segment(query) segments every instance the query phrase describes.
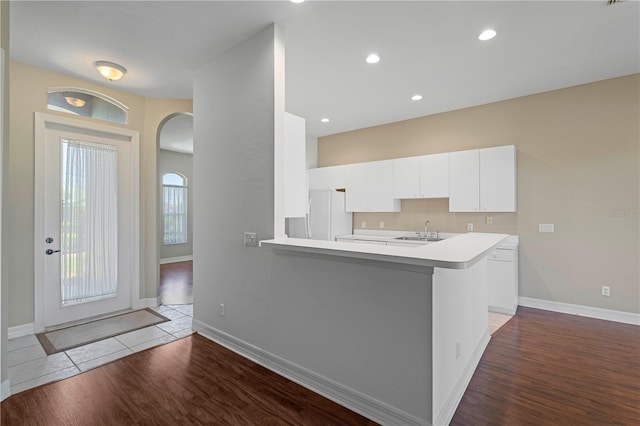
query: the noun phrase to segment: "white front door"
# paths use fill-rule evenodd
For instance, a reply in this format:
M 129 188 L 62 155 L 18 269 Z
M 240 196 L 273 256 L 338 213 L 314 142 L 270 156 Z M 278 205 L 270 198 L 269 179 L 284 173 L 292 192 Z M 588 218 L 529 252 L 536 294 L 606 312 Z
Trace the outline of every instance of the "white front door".
M 121 135 L 93 131 L 70 126 L 45 126 L 42 135 L 42 176 L 38 182 L 42 187 L 35 192 L 41 195 L 41 234 L 36 236 L 36 259 L 41 259 L 42 297 L 42 326 L 48 327 L 101 315 L 133 307 L 131 287 L 139 282 L 132 282 L 134 276 L 136 248 L 132 236 L 136 231 L 134 225 L 135 202 L 132 169 L 132 141 Z

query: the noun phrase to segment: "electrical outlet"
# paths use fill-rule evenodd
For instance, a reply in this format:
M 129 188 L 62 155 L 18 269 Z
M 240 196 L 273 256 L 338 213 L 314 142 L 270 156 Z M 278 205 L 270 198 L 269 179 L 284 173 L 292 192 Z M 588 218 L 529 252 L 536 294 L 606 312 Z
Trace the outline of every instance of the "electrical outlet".
M 367 222 L 363 221 L 361 223 L 361 228 L 366 228 L 366 223 Z
M 456 358 L 457 360 L 460 356 L 461 350 L 461 344 L 462 343 L 458 342 L 456 344 Z
M 472 230 L 473 232 L 473 223 L 467 223 L 467 231 L 471 232 Z
M 554 224 L 539 224 L 539 232 L 542 233 L 553 233 L 554 231 Z
M 219 303 L 219 310 L 218 312 L 221 317 L 224 317 L 225 315 L 225 305 L 221 303 L 220 305 Z
M 244 246 L 248 246 L 255 247 L 258 245 L 257 241 L 257 237 L 256 233 L 248 232 L 244 232 Z
M 486 216 L 486 224 L 488 225 L 492 225 L 493 223 L 493 217 L 491 216 Z
M 384 223 L 385 222 L 381 221 L 379 223 L 379 228 L 382 229 L 384 228 Z
M 610 286 L 602 286 L 601 291 L 601 295 L 603 296 L 610 297 Z

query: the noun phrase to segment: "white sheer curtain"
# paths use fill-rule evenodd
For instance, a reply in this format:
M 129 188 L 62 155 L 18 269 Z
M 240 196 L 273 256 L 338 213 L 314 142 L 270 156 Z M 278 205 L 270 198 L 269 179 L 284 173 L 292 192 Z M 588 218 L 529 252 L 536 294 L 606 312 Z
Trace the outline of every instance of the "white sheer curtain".
M 184 186 L 163 184 L 164 218 L 164 245 L 187 243 L 187 188 Z
M 67 305 L 88 302 L 117 296 L 118 270 L 117 166 L 117 152 L 114 146 L 62 139 L 62 182 L 61 193 L 62 197 L 61 220 L 61 274 L 62 304 Z

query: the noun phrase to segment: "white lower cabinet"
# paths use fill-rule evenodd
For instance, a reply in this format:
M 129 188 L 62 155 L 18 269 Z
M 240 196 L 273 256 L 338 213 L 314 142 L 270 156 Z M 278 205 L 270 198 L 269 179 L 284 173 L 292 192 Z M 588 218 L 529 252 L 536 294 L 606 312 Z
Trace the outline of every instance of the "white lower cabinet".
M 488 256 L 488 299 L 489 311 L 511 315 L 515 315 L 518 304 L 518 247 L 498 247 Z

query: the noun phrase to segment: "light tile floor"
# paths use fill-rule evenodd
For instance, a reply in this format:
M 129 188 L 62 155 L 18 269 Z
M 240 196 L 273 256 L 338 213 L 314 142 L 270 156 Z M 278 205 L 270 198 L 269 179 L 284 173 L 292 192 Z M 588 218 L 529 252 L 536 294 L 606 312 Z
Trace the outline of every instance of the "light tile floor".
M 145 328 L 51 355 L 47 356 L 37 339 L 34 335 L 8 340 L 8 374 L 11 385 L 11 393 L 15 394 L 46 383 L 67 378 L 125 356 L 190 335 L 192 327 L 193 305 L 163 305 L 154 309 L 172 321 Z
M 490 334 L 492 335 L 508 321 L 514 316 L 493 312 L 489 312 L 489 318 L 488 323 L 489 321 Z

